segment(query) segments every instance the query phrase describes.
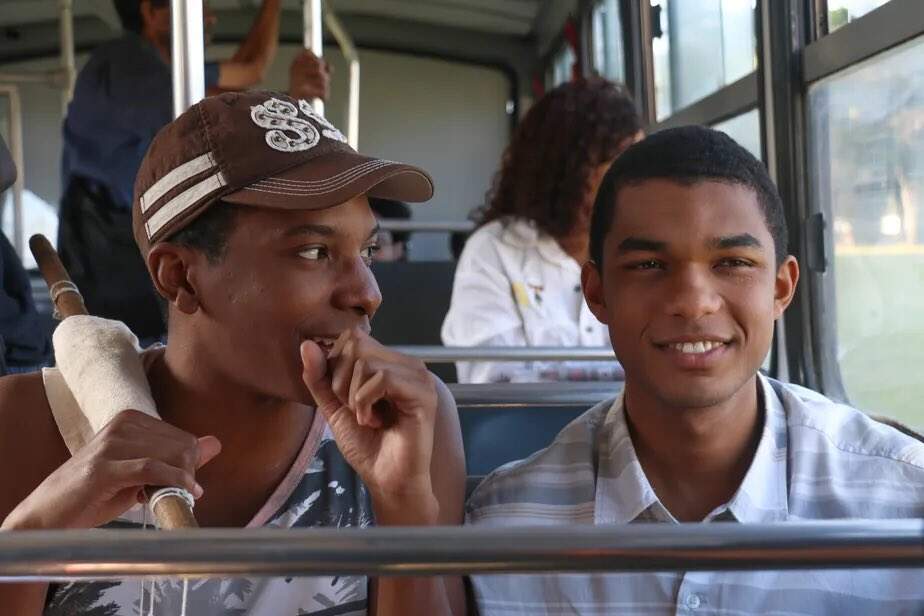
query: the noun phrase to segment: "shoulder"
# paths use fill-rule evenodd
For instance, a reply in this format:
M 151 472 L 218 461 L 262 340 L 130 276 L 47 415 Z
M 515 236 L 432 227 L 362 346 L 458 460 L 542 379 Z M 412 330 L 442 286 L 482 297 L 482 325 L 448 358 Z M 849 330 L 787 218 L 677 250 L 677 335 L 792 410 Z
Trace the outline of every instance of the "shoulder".
M 576 523 L 589 517 L 592 521 L 599 442 L 615 400 L 611 399 L 596 405 L 564 427 L 549 446 L 522 460 L 509 463 L 492 472 L 474 491 L 466 506 L 466 523 L 495 525 Z
M 849 405 L 838 403 L 816 392 L 789 384 L 778 387 L 785 411 L 789 438 L 791 469 L 791 493 L 800 497 L 808 517 L 841 517 L 896 518 L 924 516 L 924 443 L 891 426 L 876 420 Z
M 0 378 L 0 485 L 5 486 L 0 496 L 0 520 L 55 469 L 68 459 L 69 455 L 50 410 L 41 372 Z

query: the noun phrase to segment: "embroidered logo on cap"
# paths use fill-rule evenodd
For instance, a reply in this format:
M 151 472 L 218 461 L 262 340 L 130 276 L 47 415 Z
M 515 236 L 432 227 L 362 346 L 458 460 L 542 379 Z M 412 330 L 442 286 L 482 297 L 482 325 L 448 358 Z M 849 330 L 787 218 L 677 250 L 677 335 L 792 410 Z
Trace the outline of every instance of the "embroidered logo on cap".
M 347 138 L 333 125 L 325 118 L 316 112 L 308 101 L 300 98 L 299 105 L 302 112 L 313 119 L 318 123 L 324 127 L 322 134 L 327 137 L 347 144 Z
M 320 139 L 318 129 L 309 121 L 299 116 L 299 110 L 321 127 L 321 132 L 325 137 L 346 143 L 346 137 L 327 120 L 315 112 L 307 101 L 300 99 L 298 107 L 291 103 L 275 98 L 271 98 L 262 104 L 251 107 L 251 118 L 257 126 L 268 129 L 265 136 L 266 143 L 275 150 L 285 152 L 297 152 L 309 150 L 317 145 Z

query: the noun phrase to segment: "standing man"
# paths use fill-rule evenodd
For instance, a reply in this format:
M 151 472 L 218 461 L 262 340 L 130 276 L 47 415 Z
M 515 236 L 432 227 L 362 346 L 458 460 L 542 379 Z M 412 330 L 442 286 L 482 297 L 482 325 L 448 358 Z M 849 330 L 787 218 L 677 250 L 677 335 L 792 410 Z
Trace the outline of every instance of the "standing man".
M 582 269 L 584 297 L 597 319 L 608 325 L 612 346 L 626 370 L 623 395 L 596 406 L 566 427 L 546 450 L 498 470 L 477 488 L 468 505 L 467 522 L 483 526 L 561 525 L 695 522 L 753 524 L 806 520 L 924 518 L 924 443 L 810 390 L 765 378 L 757 372 L 771 345 L 774 321 L 782 316 L 796 290 L 800 267 L 787 250 L 787 231 L 781 199 L 763 164 L 724 134 L 701 126 L 662 130 L 626 150 L 609 169 L 597 194 L 590 230 L 590 260 Z M 920 614 L 924 599 L 921 571 L 826 570 L 818 571 L 677 572 L 582 575 L 474 576 L 474 588 L 481 616 L 605 614 L 815 615 Z
M 172 120 L 171 29 L 170 0 L 114 0 L 124 29 L 123 36 L 97 48 L 78 77 L 63 129 L 62 183 L 64 190 L 60 212 L 59 251 L 63 261 L 82 291 L 91 314 L 124 320 L 141 339 L 159 337 L 165 328 L 146 272 L 131 236 L 131 206 L 133 185 L 140 163 L 156 132 Z M 206 85 L 209 93 L 245 89 L 261 82 L 276 53 L 279 24 L 280 0 L 264 0 L 249 33 L 230 60 L 205 64 Z M 289 91 L 296 98 L 326 98 L 330 75 L 325 64 L 306 50 L 291 64 Z M 215 16 L 205 7 L 206 34 L 215 25 Z

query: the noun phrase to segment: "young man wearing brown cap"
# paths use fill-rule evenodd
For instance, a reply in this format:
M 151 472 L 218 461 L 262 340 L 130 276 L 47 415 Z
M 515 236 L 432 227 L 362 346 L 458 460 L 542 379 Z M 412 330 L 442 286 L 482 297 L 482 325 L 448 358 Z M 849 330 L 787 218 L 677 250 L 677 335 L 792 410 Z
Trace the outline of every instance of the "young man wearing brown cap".
M 449 391 L 417 361 L 390 351 L 369 336 L 369 321 L 382 299 L 369 269 L 378 230 L 366 195 L 420 203 L 433 196 L 430 176 L 415 167 L 359 155 L 345 143 L 342 134 L 302 101 L 271 93 L 251 92 L 205 99 L 162 130 L 151 145 L 137 178 L 133 216 L 135 236 L 157 289 L 169 305 L 169 344 L 143 353 L 146 376 L 163 422 L 137 412 L 123 412 L 80 448 L 62 427 L 62 417 L 72 412 L 54 372 L 0 380 L 0 511 L 4 529 L 99 527 L 109 523 L 144 525 L 146 508 L 132 507 L 143 485 L 177 485 L 198 498 L 195 511 L 201 526 L 270 526 L 277 527 L 458 524 L 461 520 L 465 472 L 458 421 Z M 446 614 L 459 607 L 461 587 L 438 579 L 380 579 L 367 590 L 366 579 L 341 577 L 294 580 L 217 580 L 191 586 L 185 599 L 179 584 L 129 581 L 47 587 L 38 585 L 0 586 L 0 605 L 21 615 L 40 614 L 47 595 L 49 613 L 80 605 L 84 613 L 177 613 L 181 602 L 193 614 Z

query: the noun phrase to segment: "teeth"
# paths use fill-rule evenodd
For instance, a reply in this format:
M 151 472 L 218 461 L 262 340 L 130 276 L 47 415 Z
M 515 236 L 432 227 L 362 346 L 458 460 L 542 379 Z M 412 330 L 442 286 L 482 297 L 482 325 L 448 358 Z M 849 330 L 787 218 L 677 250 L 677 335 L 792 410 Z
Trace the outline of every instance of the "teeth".
M 671 348 L 686 354 L 700 354 L 708 352 L 723 345 L 725 343 L 710 341 L 699 341 L 695 342 L 678 343 L 670 345 Z

